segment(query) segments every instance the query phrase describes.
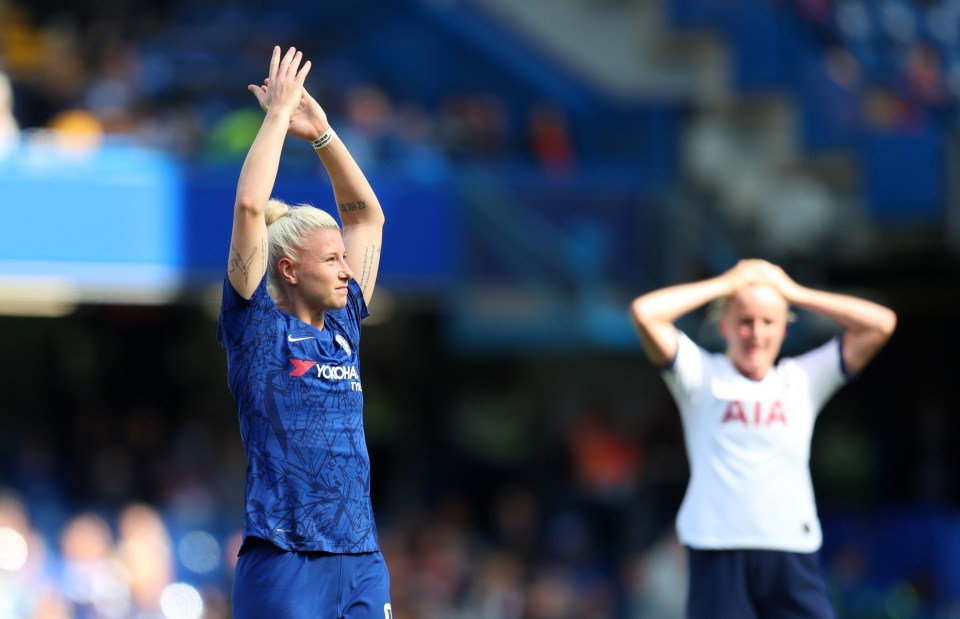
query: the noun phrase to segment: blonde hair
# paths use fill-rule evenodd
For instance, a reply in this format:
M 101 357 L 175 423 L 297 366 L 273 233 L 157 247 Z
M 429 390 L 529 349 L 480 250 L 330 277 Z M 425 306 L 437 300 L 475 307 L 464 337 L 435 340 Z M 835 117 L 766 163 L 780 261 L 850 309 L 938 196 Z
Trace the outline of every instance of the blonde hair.
M 733 297 L 735 294 L 717 298 L 708 305 L 703 328 L 715 327 L 719 331 L 719 324 L 727 310 Z M 785 301 L 786 323 L 794 323 L 797 319 L 796 313 L 792 311 L 790 304 Z M 750 284 L 753 285 L 766 285 L 764 284 Z
M 268 292 L 274 300 L 278 299 L 279 272 L 278 265 L 280 258 L 287 257 L 298 262 L 302 253 L 307 247 L 306 237 L 311 233 L 318 230 L 340 230 L 337 221 L 327 212 L 308 204 L 290 205 L 279 199 L 273 198 L 268 201 L 265 211 L 265 218 L 268 235 Z

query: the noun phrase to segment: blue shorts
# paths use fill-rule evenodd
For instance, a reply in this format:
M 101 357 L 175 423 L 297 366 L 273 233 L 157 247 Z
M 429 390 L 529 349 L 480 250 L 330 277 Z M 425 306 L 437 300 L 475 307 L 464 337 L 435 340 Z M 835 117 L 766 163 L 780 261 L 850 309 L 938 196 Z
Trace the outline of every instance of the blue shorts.
M 357 554 L 334 554 L 319 552 L 297 552 L 285 551 L 259 539 L 253 543 L 248 540 L 238 558 L 233 585 L 232 608 L 234 619 L 317 619 L 392 619 L 388 571 L 381 552 Z
M 819 566 L 817 553 L 798 553 L 764 550 L 700 550 L 688 548 L 689 566 L 689 589 L 687 601 L 687 619 L 835 619 L 835 614 Z

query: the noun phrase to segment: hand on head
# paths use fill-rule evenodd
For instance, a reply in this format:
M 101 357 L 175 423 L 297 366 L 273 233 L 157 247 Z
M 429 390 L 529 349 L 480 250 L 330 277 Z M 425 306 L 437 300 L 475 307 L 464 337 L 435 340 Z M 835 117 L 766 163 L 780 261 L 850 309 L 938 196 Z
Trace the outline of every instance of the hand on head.
M 731 288 L 731 294 L 735 294 L 745 287 L 763 282 L 763 273 L 759 264 L 763 261 L 751 259 L 739 260 L 736 265 L 727 271 L 724 276 Z
M 789 301 L 794 295 L 797 285 L 780 267 L 765 260 L 757 259 L 745 259 L 738 262 L 735 266 L 725 273 L 734 294 L 746 286 L 755 285 L 765 285 L 775 289 Z

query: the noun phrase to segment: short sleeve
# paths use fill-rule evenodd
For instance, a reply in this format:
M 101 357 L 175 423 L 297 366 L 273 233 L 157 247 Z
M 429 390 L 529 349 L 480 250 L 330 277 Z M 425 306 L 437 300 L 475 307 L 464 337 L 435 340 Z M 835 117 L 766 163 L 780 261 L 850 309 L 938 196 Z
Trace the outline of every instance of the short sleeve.
M 678 342 L 676 355 L 670 366 L 660 372 L 670 392 L 678 402 L 688 402 L 694 399 L 701 389 L 705 381 L 705 373 L 707 366 L 707 352 L 690 339 L 684 332 L 678 330 Z
M 816 348 L 790 359 L 806 378 L 808 393 L 814 410 L 820 410 L 834 393 L 848 381 L 847 377 L 844 371 L 841 352 L 841 338 L 835 337 Z

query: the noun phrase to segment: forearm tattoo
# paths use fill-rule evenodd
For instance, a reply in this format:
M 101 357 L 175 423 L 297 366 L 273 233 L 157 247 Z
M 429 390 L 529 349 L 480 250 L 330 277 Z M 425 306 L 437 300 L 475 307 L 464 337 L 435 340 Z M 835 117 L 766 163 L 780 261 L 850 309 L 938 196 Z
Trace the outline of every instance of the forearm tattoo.
M 356 211 L 361 210 L 366 208 L 366 202 L 363 200 L 359 200 L 355 202 L 346 202 L 338 204 L 338 208 L 341 213 L 353 212 Z
M 370 282 L 377 264 L 378 264 L 381 251 L 381 245 L 373 244 L 364 248 L 360 276 L 358 280 L 361 290 L 366 291 L 368 283 Z

